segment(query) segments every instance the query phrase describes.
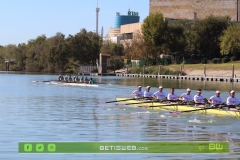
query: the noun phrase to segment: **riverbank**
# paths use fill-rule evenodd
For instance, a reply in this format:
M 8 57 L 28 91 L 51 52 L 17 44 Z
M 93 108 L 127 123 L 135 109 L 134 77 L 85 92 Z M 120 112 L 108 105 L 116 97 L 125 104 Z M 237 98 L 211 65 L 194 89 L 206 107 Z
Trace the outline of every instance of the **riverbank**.
M 207 70 L 206 71 L 206 76 L 209 77 L 232 77 L 232 70 L 228 69 L 209 69 Z M 194 70 L 186 69 L 188 70 L 183 70 L 186 74 L 188 76 L 204 76 L 204 70 Z M 236 77 L 240 76 L 240 71 L 239 69 L 235 69 L 234 71 L 234 75 L 236 75 Z M 126 74 L 127 70 L 125 69 L 119 69 L 121 70 L 117 70 L 116 73 L 123 73 L 125 72 Z
M 232 70 L 226 69 L 227 70 L 221 69 L 208 69 L 210 70 L 206 70 L 206 76 L 211 77 L 232 77 Z M 188 76 L 204 76 L 204 70 L 184 70 L 184 71 L 187 75 Z M 235 76 L 236 74 L 236 77 L 240 76 L 240 72 L 239 68 L 237 71 L 235 68 L 234 73 Z
M 206 68 L 206 76 L 209 77 L 232 77 L 233 71 L 234 68 L 234 75 L 236 75 L 236 77 L 240 77 L 240 61 L 235 61 L 233 62 L 224 63 L 216 64 L 183 64 L 185 65 L 179 64 L 175 64 L 159 66 L 160 65 L 150 66 L 145 68 L 145 73 L 150 74 L 155 74 L 155 75 L 162 72 L 162 74 L 164 74 L 163 70 L 169 70 L 175 72 L 177 76 L 181 69 L 183 69 L 182 70 L 184 74 L 182 75 L 191 76 L 205 76 L 204 73 L 204 68 Z M 134 72 L 129 72 L 128 73 L 137 74 L 144 73 L 144 69 L 143 67 L 139 69 L 135 69 L 136 73 Z M 121 69 L 116 71 L 116 73 L 127 73 L 127 71 L 126 67 L 125 69 Z M 129 71 L 132 69 L 130 68 L 128 68 Z

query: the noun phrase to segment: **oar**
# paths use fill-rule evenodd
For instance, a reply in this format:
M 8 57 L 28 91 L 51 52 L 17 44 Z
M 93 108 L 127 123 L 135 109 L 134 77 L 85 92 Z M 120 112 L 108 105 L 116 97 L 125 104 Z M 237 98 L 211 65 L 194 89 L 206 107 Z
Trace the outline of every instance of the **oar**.
M 133 103 L 119 104 L 122 105 L 129 105 L 140 104 L 147 103 L 160 102 L 160 103 L 165 102 L 176 102 L 180 100 L 165 100 L 151 99 L 153 100 L 139 102 Z M 146 97 L 145 96 L 145 98 L 146 98 Z
M 133 103 L 119 104 L 122 105 L 128 105 L 141 104 L 148 103 L 159 102 L 159 100 L 154 100 L 156 101 L 152 100 L 148 100 L 150 101 L 145 101 Z
M 137 98 L 129 98 L 131 99 L 126 99 L 113 101 L 103 102 L 99 102 L 99 104 L 103 104 L 110 103 L 118 102 L 131 100 L 135 100 Z
M 183 102 L 182 100 L 182 103 L 171 104 L 174 105 L 202 105 L 211 104 L 209 103 L 197 103 L 190 101 L 192 102 Z M 154 107 L 158 107 L 163 105 L 158 105 L 160 106 L 151 106 Z
M 44 80 L 42 81 L 31 81 L 33 82 L 42 83 L 47 82 L 51 82 L 51 80 Z
M 191 112 L 203 110 L 214 109 L 218 108 L 220 107 L 215 107 L 213 108 L 203 108 L 191 110 L 181 111 L 169 112 L 171 113 L 178 114 L 178 113 Z
M 147 107 L 153 107 L 151 108 L 155 107 L 159 107 L 170 106 L 185 105 L 193 105 L 198 104 L 199 105 L 203 105 L 206 103 L 189 103 L 191 104 L 187 103 L 178 103 L 174 104 L 173 102 L 173 104 L 169 103 L 170 104 L 163 104 L 159 105 L 149 106 Z M 140 107 L 144 107 L 144 108 L 147 106 L 137 106 Z
M 145 108 L 152 107 L 150 108 L 159 107 L 171 106 L 182 105 L 188 105 L 186 104 L 172 104 L 168 103 L 170 104 L 165 104 L 153 106 L 154 105 L 150 106 L 152 105 L 148 106 L 137 106 L 140 107 Z

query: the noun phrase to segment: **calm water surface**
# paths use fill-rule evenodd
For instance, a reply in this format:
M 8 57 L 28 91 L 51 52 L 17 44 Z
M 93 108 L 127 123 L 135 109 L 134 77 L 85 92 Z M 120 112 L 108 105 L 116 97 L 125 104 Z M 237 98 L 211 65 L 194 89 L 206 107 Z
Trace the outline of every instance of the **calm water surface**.
M 1 90 L 0 95 L 1 101 L 0 105 L 1 109 L 0 116 L 0 159 L 153 159 L 207 159 L 236 158 L 240 157 L 240 119 L 232 117 L 220 117 L 212 115 L 201 115 L 194 113 L 172 115 L 166 112 L 141 108 L 136 108 L 129 106 L 119 106 L 114 103 L 104 104 L 97 104 L 100 102 L 114 101 L 116 97 L 129 97 L 138 84 L 143 86 L 152 85 L 151 92 L 156 91 L 159 85 L 163 85 L 165 93 L 169 93 L 169 88 L 175 87 L 178 95 L 184 92 L 188 86 L 193 89 L 192 94 L 195 94 L 196 88 L 203 88 L 203 94 L 208 98 L 218 89 L 222 91 L 221 95 L 225 100 L 228 95 L 227 91 L 234 88 L 238 93 L 240 90 L 240 83 L 187 81 L 143 78 L 109 77 L 92 77 L 99 82 L 107 82 L 97 87 L 80 87 L 56 85 L 41 81 L 55 80 L 57 75 L 41 75 L 11 74 L 1 73 L 0 78 Z M 18 141 L 226 141 L 230 142 L 230 146 L 231 150 L 229 154 L 44 154 L 18 154 Z M 240 98 L 240 93 L 235 94 Z

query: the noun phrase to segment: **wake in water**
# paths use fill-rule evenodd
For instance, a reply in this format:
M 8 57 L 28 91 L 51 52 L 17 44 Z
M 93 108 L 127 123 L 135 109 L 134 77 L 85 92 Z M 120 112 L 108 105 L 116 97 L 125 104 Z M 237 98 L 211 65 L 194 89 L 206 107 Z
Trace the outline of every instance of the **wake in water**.
M 186 122 L 192 123 L 203 124 L 209 123 L 213 123 L 215 121 L 211 119 L 207 120 L 201 120 L 194 118 L 195 119 L 191 119 Z

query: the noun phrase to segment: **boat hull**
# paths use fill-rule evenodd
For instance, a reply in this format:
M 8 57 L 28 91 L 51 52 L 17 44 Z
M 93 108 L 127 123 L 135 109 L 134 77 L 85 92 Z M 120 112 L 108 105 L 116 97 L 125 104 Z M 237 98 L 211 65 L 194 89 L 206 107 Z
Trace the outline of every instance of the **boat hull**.
M 59 85 L 74 86 L 78 86 L 93 87 L 97 87 L 100 85 L 94 84 L 80 83 L 71 83 L 61 82 L 51 81 L 50 83 L 52 84 Z
M 204 109 L 200 107 L 196 107 L 191 105 L 173 104 L 169 103 L 171 104 L 157 102 L 153 102 L 149 101 L 150 102 L 135 100 L 127 100 L 127 98 L 116 98 L 117 101 L 122 104 L 126 104 L 137 107 L 140 106 L 146 108 L 161 110 L 176 111 L 175 113 L 181 112 L 182 111 L 186 111 L 202 109 L 202 110 L 197 111 L 193 111 L 203 114 L 212 114 L 225 116 L 229 116 L 240 117 L 240 111 L 234 111 L 218 109 L 208 109 L 210 108 Z M 188 113 L 190 113 L 189 111 Z M 126 100 L 128 101 L 125 101 Z

